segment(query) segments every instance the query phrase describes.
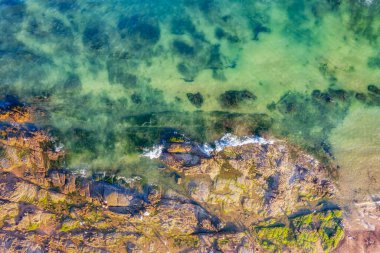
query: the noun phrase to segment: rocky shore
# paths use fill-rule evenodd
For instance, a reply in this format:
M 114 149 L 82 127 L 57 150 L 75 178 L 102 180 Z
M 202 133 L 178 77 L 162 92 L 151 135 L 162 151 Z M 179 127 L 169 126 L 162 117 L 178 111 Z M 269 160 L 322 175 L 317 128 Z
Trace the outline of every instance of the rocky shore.
M 152 185 L 133 179 L 111 184 L 102 178 L 86 177 L 64 169 L 65 152 L 50 135 L 33 125 L 32 110 L 15 101 L 0 102 L 0 252 L 324 252 L 362 246 L 368 244 L 365 252 L 370 252 L 379 243 L 375 233 L 371 242 L 362 232 L 355 232 L 353 240 L 344 235 L 346 231 L 343 210 L 333 202 L 338 190 L 326 166 L 310 155 L 284 141 L 276 140 L 269 142 L 252 142 L 244 145 L 224 146 L 206 154 L 200 146 L 181 135 L 173 134 L 163 140 L 161 152 L 157 156 L 164 166 L 162 173 L 173 178 L 173 186 Z M 378 214 L 376 202 L 372 202 L 363 209 L 375 204 L 370 210 L 374 217 Z

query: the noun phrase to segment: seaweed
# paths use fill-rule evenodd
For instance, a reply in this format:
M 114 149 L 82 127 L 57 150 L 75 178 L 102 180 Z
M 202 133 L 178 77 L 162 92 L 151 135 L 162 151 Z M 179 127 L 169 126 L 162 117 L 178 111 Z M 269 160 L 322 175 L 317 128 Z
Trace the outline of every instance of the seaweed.
M 226 79 L 225 74 L 224 76 L 224 71 L 221 69 L 213 69 L 212 72 L 212 78 L 219 81 L 225 81 Z
M 201 93 L 197 92 L 198 93 L 188 93 L 186 94 L 188 99 L 194 106 L 199 108 L 200 107 L 203 105 L 204 99 Z
M 130 125 L 135 126 L 144 126 L 148 121 L 150 125 L 157 125 L 158 123 L 158 115 L 157 115 L 154 113 L 144 113 L 146 114 L 133 115 L 124 117 L 123 121 L 128 122 Z
M 224 107 L 229 108 L 237 107 L 241 102 L 249 100 L 254 100 L 257 98 L 254 94 L 247 90 L 230 90 L 225 92 L 219 96 L 219 100 L 220 104 Z
M 183 76 L 185 81 L 187 82 L 191 82 L 194 80 L 198 73 L 198 69 L 197 68 L 182 62 L 177 65 L 177 71 Z
M 232 35 L 230 34 L 220 27 L 216 27 L 218 28 L 215 28 L 214 35 L 218 40 L 226 39 L 231 43 L 236 43 L 240 41 L 239 37 L 235 35 Z M 257 33 L 257 37 L 258 39 L 258 35 Z
M 306 14 L 305 15 L 306 7 L 304 1 L 294 0 L 287 6 L 287 10 L 288 18 L 292 24 L 298 24 L 298 26 L 299 26 L 308 21 L 308 18 Z
M 334 89 L 330 88 L 323 92 L 319 90 L 314 90 L 309 96 L 298 93 L 290 92 L 284 95 L 276 105 L 277 110 L 283 115 L 283 119 L 277 122 L 277 126 L 275 127 L 275 131 L 279 131 L 280 135 L 286 136 L 317 156 L 324 161 L 326 161 L 331 158 L 331 153 L 329 150 L 329 143 L 326 141 L 330 132 L 337 124 L 343 120 L 346 115 L 351 102 L 352 92 L 347 91 L 340 89 Z
M 380 56 L 372 56 L 374 57 L 369 57 L 367 63 L 368 67 L 371 68 L 376 69 L 380 68 Z
M 82 88 L 82 84 L 80 79 L 78 75 L 74 74 L 70 74 L 68 78 L 67 78 L 63 84 L 63 88 L 66 90 L 76 90 L 76 91 Z
M 118 64 L 111 61 L 107 64 L 108 75 L 108 79 L 111 84 L 113 84 L 117 83 L 121 84 L 126 88 L 135 87 L 138 81 L 138 80 L 137 76 L 126 71 L 126 70 L 122 64 Z
M 367 87 L 368 91 L 374 94 L 379 95 L 380 95 L 380 90 L 377 86 L 373 84 L 369 84 Z
M 327 2 L 329 5 L 332 11 L 337 11 L 341 5 L 342 4 L 342 0 L 327 0 Z
M 92 152 L 92 156 L 96 156 L 96 147 L 95 143 L 97 142 L 97 137 L 96 139 L 97 134 L 95 132 L 81 128 L 71 128 L 73 129 L 68 129 L 61 138 L 63 140 L 67 139 L 68 141 L 69 139 L 72 144 L 70 147 L 72 152 L 77 153 L 88 151 Z
M 366 95 L 363 93 L 356 93 L 355 96 L 356 99 L 362 102 L 365 102 L 366 100 Z
M 328 80 L 332 82 L 338 81 L 337 80 L 337 78 L 335 76 L 335 69 L 330 68 L 328 64 L 326 63 L 321 63 L 319 66 L 319 70 L 322 75 Z
M 342 89 L 335 89 L 329 88 L 327 92 L 334 100 L 337 100 L 344 101 L 348 99 L 350 95 L 349 92 L 346 91 Z
M 176 18 L 172 19 L 171 24 L 171 33 L 176 35 L 193 34 L 196 32 L 196 29 L 190 18 L 186 17 L 187 18 Z
M 227 34 L 222 28 L 218 27 L 216 27 L 214 33 L 216 38 L 220 40 L 226 37 L 227 35 Z
M 198 2 L 198 6 L 199 8 L 204 14 L 209 15 L 212 10 L 214 9 L 215 5 L 215 4 L 214 0 L 201 0 L 199 1 Z
M 74 9 L 78 6 L 77 4 L 77 0 L 57 0 L 53 1 L 49 1 L 50 5 L 53 7 L 57 8 L 60 12 L 64 13 L 70 10 Z
M 348 6 L 350 14 L 349 18 L 350 18 L 348 26 L 349 28 L 354 34 L 357 37 L 361 36 L 362 37 L 375 44 L 379 35 L 376 28 L 374 28 L 374 18 L 378 15 L 378 11 L 379 7 L 375 5 L 371 6 L 371 8 L 364 6 L 359 2 L 351 0 Z M 373 60 L 377 61 L 376 59 Z
M 0 15 L 2 20 L 6 20 L 12 22 L 12 24 L 21 22 L 24 20 L 26 13 L 26 6 L 25 1 L 21 0 L 8 0 L 4 1 L 0 1 Z
M 135 93 L 134 92 L 131 96 L 131 98 L 132 102 L 136 104 L 140 104 L 142 103 L 142 99 L 140 95 Z
M 277 103 L 273 102 L 269 104 L 266 105 L 268 106 L 266 106 L 269 111 L 274 111 L 276 108 L 276 104 Z
M 122 38 L 136 39 L 148 45 L 155 45 L 159 40 L 161 36 L 161 31 L 158 23 L 151 21 L 146 20 L 143 16 L 135 15 L 131 17 L 121 17 L 118 22 L 117 27 Z
M 174 40 L 173 43 L 174 50 L 179 54 L 185 56 L 194 56 L 195 54 L 195 50 L 193 46 L 189 45 L 185 42 L 180 40 Z
M 220 46 L 218 43 L 217 45 L 213 45 L 210 50 L 210 53 L 209 58 L 207 64 L 208 67 L 212 69 L 221 69 L 224 67 L 223 64 L 220 52 Z
M 271 29 L 266 26 L 265 26 L 261 23 L 257 21 L 253 21 L 251 24 L 253 36 L 252 40 L 258 41 L 259 39 L 259 35 L 262 33 L 270 33 L 271 31 Z
M 98 26 L 94 25 L 90 25 L 85 28 L 85 29 L 82 35 L 82 40 L 84 45 L 90 49 L 96 51 L 103 49 L 107 49 L 109 45 L 109 39 L 108 35 L 103 32 Z
M 62 21 L 56 18 L 54 18 L 51 22 L 50 26 L 51 28 L 50 30 L 53 35 L 61 37 L 67 37 L 71 35 L 71 31 L 69 27 L 65 25 Z

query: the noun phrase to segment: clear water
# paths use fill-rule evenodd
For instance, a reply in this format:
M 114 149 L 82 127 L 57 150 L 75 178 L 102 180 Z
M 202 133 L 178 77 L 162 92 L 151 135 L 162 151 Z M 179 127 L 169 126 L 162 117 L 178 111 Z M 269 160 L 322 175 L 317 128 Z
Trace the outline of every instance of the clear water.
M 261 1 L 247 0 L 115 0 L 111 1 L 91 0 L 0 0 L 0 85 L 3 95 L 14 95 L 41 108 L 45 114 L 37 123 L 58 136 L 69 152 L 68 167 L 116 171 L 127 174 L 132 171 L 150 175 L 152 166 L 141 162 L 138 155 L 144 148 L 158 143 L 163 134 L 174 129 L 202 142 L 215 140 L 227 132 L 241 135 L 269 133 L 277 137 L 286 138 L 325 160 L 334 158 L 341 167 L 341 174 L 346 176 L 366 169 L 379 173 L 380 121 L 380 95 L 374 87 L 380 88 L 380 0 Z

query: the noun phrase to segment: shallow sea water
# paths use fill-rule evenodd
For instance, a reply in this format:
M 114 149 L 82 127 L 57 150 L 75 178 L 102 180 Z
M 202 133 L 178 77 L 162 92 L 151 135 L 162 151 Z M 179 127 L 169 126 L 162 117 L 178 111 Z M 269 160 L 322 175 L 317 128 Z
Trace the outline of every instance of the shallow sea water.
M 48 129 L 57 136 L 68 151 L 67 167 L 117 172 L 126 175 L 140 173 L 151 179 L 158 175 L 153 165 L 139 157 L 143 149 L 159 143 L 161 137 L 171 131 L 178 131 L 200 142 L 212 142 L 228 132 L 241 135 L 260 135 L 268 133 L 280 138 L 286 138 L 324 160 L 334 159 L 341 167 L 342 188 L 355 183 L 355 175 L 365 171 L 375 176 L 361 179 L 357 187 L 364 191 L 375 190 L 361 188 L 380 173 L 380 121 L 380 0 L 261 1 L 247 0 L 115 0 L 111 1 L 81 0 L 29 0 L 0 0 L 0 85 L 3 95 L 13 95 L 44 110 L 46 116 L 39 119 L 38 124 Z

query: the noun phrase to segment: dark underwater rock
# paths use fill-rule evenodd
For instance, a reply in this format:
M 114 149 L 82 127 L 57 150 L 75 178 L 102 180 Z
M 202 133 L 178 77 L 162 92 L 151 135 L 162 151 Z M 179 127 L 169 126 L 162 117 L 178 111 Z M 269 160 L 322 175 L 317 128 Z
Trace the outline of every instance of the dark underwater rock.
M 216 38 L 220 40 L 221 39 L 226 37 L 227 35 L 227 34 L 222 28 L 218 27 L 216 28 L 214 33 Z
M 371 84 L 367 86 L 368 91 L 377 95 L 380 95 L 380 90 L 376 85 L 372 84 Z
M 259 39 L 260 32 L 261 33 L 270 33 L 271 31 L 270 29 L 258 23 L 256 24 L 254 24 L 252 30 L 253 28 L 253 40 L 258 41 Z
M 207 64 L 208 67 L 214 70 L 217 69 L 221 69 L 224 67 L 221 54 L 220 51 L 220 45 L 218 44 L 216 45 L 214 45 L 211 47 L 210 54 Z
M 27 8 L 26 7 L 26 2 L 22 0 L 3 0 L 1 1 L 0 2 L 0 15 L 2 20 L 12 21 L 10 22 L 15 23 L 21 22 L 24 18 L 25 17 Z
M 368 67 L 376 69 L 376 68 L 380 68 L 380 56 L 376 56 L 368 58 L 368 62 L 367 63 Z
M 343 101 L 347 100 L 350 97 L 351 93 L 342 89 L 335 89 L 329 88 L 327 91 L 323 92 L 322 92 L 319 90 L 313 90 L 311 94 L 312 98 L 321 101 L 325 103 L 330 103 L 336 101 Z
M 342 89 L 334 89 L 330 88 L 328 89 L 328 93 L 333 99 L 342 100 L 340 101 L 345 101 L 349 96 L 349 92 L 346 91 Z
M 137 104 L 141 104 L 142 100 L 141 96 L 138 94 L 135 93 L 131 95 L 131 99 L 133 103 Z
M 196 29 L 190 18 L 184 17 L 186 18 L 174 18 L 171 22 L 171 33 L 176 35 L 193 34 L 196 32 Z
M 355 96 L 356 99 L 360 101 L 363 101 L 363 103 L 366 99 L 366 95 L 363 93 L 356 93 Z
M 125 38 L 133 40 L 134 39 L 147 44 L 148 45 L 152 45 L 156 44 L 159 40 L 161 36 L 161 31 L 158 23 L 154 21 L 150 20 L 138 15 L 135 15 L 131 17 L 121 17 L 118 22 L 117 27 L 122 38 Z
M 195 54 L 195 50 L 193 46 L 189 45 L 185 42 L 180 40 L 174 40 L 173 42 L 173 46 L 176 52 L 181 55 L 186 56 L 194 56 Z
M 201 107 L 204 101 L 204 99 L 201 93 L 197 92 L 198 93 L 188 93 L 186 94 L 188 99 L 193 105 L 197 107 Z
M 111 61 L 107 63 L 108 76 L 109 82 L 112 84 L 117 83 L 121 84 L 126 88 L 135 87 L 138 81 L 138 80 L 137 76 L 128 72 L 125 67 L 120 63 L 115 63 Z
M 81 81 L 78 75 L 74 74 L 71 74 L 65 81 L 63 84 L 63 88 L 66 90 L 76 90 L 81 89 L 82 85 Z
M 109 39 L 108 35 L 103 32 L 98 26 L 94 26 L 90 25 L 91 26 L 86 27 L 83 33 L 82 38 L 83 44 L 92 50 L 97 50 L 104 49 L 108 48 Z
M 54 18 L 51 22 L 50 27 L 51 25 L 51 29 L 50 30 L 53 35 L 63 37 L 67 37 L 72 35 L 71 32 L 70 28 L 67 26 L 60 20 L 56 18 Z
M 339 8 L 342 2 L 342 0 L 327 0 L 327 2 L 329 5 L 332 11 L 337 11 Z
M 224 107 L 234 107 L 238 106 L 241 102 L 249 100 L 254 100 L 257 98 L 254 94 L 247 90 L 229 90 L 220 95 L 219 100 L 220 104 Z
M 198 73 L 198 69 L 195 67 L 191 65 L 187 64 L 183 62 L 177 65 L 177 71 L 182 75 L 184 80 L 187 82 L 193 82 Z

